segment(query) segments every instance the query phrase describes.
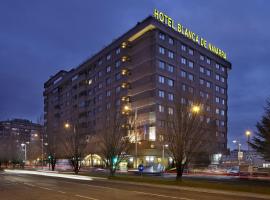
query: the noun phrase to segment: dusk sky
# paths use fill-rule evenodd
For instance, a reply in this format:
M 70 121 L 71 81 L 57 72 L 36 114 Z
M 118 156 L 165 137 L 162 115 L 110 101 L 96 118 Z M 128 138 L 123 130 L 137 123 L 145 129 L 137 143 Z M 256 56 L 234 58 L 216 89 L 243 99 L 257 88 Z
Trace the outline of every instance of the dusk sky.
M 147 0 L 143 1 L 135 0 L 131 1 L 73 0 L 48 0 L 44 1 L 34 0 L 0 0 L 0 120 L 15 118 L 25 118 L 34 121 L 43 113 L 43 84 L 50 76 L 63 69 L 69 70 L 77 66 L 85 60 L 134 26 L 139 21 L 152 14 L 154 8 L 164 12 L 193 31 L 225 51 L 229 60 L 232 64 L 232 69 L 229 73 L 228 83 L 229 87 L 229 111 L 228 116 L 229 120 L 228 145 L 233 148 L 232 139 L 240 139 L 243 144 L 246 140 L 244 135 L 245 129 L 256 130 L 254 126 L 263 113 L 263 108 L 266 98 L 270 96 L 270 66 L 269 62 L 270 56 L 270 39 L 269 35 L 270 27 L 270 1 L 265 0 L 221 1 L 211 0 L 203 1 L 199 0 L 195 1 L 167 1 Z

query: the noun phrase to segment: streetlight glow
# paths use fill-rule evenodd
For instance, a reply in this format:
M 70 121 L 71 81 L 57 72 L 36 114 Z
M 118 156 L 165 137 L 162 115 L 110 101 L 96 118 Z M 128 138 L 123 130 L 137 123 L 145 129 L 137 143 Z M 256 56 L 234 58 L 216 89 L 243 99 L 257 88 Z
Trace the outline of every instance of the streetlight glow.
M 69 128 L 70 126 L 70 124 L 69 123 L 65 123 L 64 127 L 65 125 L 65 128 Z
M 199 113 L 200 111 L 200 106 L 196 105 L 193 105 L 191 109 L 192 112 L 195 113 Z
M 248 130 L 245 132 L 246 136 L 250 136 L 251 135 L 251 131 Z

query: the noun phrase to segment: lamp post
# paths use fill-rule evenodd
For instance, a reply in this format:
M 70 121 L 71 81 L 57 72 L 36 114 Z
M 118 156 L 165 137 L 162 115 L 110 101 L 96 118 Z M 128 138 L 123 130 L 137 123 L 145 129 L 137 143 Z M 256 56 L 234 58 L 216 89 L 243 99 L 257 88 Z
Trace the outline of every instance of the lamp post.
M 27 150 L 26 143 L 22 143 L 21 145 L 24 150 L 24 161 L 26 164 L 27 156 L 27 152 L 26 154 Z
M 240 167 L 241 161 L 241 145 L 239 141 L 237 140 L 233 140 L 233 143 L 237 144 L 238 148 L 238 164 Z
M 251 162 L 252 165 L 252 160 L 250 152 L 250 148 L 248 147 L 251 145 L 249 145 L 251 133 L 251 131 L 247 130 L 246 130 L 245 134 L 247 137 L 247 142 L 248 154 L 248 158 Z
M 169 147 L 168 146 L 168 144 L 163 144 L 162 147 L 162 162 L 164 166 L 165 164 L 165 159 L 164 161 L 165 157 L 165 148 Z

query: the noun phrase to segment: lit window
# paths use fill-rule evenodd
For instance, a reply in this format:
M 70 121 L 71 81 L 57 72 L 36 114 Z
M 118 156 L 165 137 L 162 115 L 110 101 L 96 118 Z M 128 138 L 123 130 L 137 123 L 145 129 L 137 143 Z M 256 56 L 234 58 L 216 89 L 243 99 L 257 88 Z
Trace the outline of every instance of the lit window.
M 121 91 L 121 87 L 119 85 L 118 88 L 117 86 L 115 90 L 117 94 L 118 93 Z
M 174 53 L 172 51 L 168 51 L 168 57 L 172 59 L 174 58 Z
M 190 93 L 193 93 L 194 92 L 194 88 L 193 87 L 189 87 L 188 89 Z
M 165 34 L 160 32 L 159 34 L 159 38 L 162 40 L 165 40 Z
M 225 94 L 225 89 L 224 88 L 220 88 L 220 92 L 221 94 Z
M 200 79 L 199 81 L 201 86 L 202 85 L 204 84 L 204 79 Z
M 225 111 L 223 110 L 221 110 L 221 115 L 224 116 L 225 115 Z
M 108 54 L 106 57 L 107 60 L 110 60 L 111 58 L 111 54 Z
M 192 68 L 193 70 L 194 64 L 192 61 L 189 61 L 188 64 L 189 68 Z
M 182 84 L 182 91 L 186 91 L 186 85 L 184 84 Z
M 111 91 L 109 89 L 107 92 L 106 90 L 106 95 L 107 97 L 111 96 Z
M 159 90 L 159 97 L 164 98 L 165 96 L 165 92 L 161 90 Z
M 156 127 L 154 126 L 150 127 L 149 128 L 149 140 L 151 141 L 155 141 L 156 139 Z M 152 156 L 151 155 L 149 160 L 152 162 L 154 161 L 154 157 Z
M 165 68 L 165 62 L 161 61 L 159 61 L 159 68 L 164 70 Z
M 163 107 L 165 106 L 159 105 L 158 110 L 159 108 L 159 112 L 164 112 L 165 108 Z
M 181 104 L 186 104 L 187 100 L 185 98 L 181 98 Z
M 168 93 L 168 100 L 173 101 L 174 99 L 174 95 L 172 93 Z
M 169 80 L 168 78 L 167 83 L 170 87 L 173 87 L 174 85 L 174 81 L 170 79 Z
M 200 60 L 204 61 L 205 60 L 205 56 L 204 55 L 200 55 Z
M 221 76 L 221 82 L 225 83 L 223 82 L 225 82 L 225 78 Z
M 216 114 L 219 114 L 220 112 L 219 108 L 216 108 Z
M 121 73 L 118 73 L 115 75 L 115 79 L 116 81 L 121 79 Z
M 88 80 L 88 85 L 91 85 L 93 82 L 93 80 L 91 79 Z
M 209 76 L 211 76 L 211 71 L 207 69 L 206 71 L 206 75 Z
M 159 76 L 159 83 L 160 83 L 164 84 L 165 82 L 165 77 L 161 76 Z
M 221 67 L 221 71 L 224 72 L 225 72 L 225 68 L 223 67 Z
M 174 72 L 174 67 L 172 65 L 168 65 L 167 68 L 168 71 L 170 72 Z
M 111 66 L 108 66 L 106 69 L 107 74 L 108 73 L 111 72 Z
M 110 77 L 109 76 L 106 80 L 106 84 L 108 85 L 112 84 L 110 83 L 112 82 Z
M 116 68 L 120 67 L 121 61 L 119 59 L 117 62 L 116 60 L 115 66 Z
M 211 61 L 208 57 L 206 60 L 207 64 L 211 64 Z
M 183 45 L 181 45 L 181 50 L 184 51 L 186 51 L 186 47 L 187 49 L 186 45 L 181 44 Z
M 216 69 L 220 70 L 218 69 L 220 69 L 220 64 L 216 63 Z
M 163 47 L 159 46 L 159 53 L 164 55 L 165 53 L 165 49 Z
M 190 55 L 194 55 L 194 50 L 193 49 L 189 49 L 189 51 L 188 51 Z
M 187 74 L 185 71 L 181 70 L 180 73 L 181 77 L 186 78 L 186 74 Z
M 116 50 L 116 54 L 120 54 L 120 50 L 121 52 L 120 48 L 117 48 Z
M 169 40 L 169 44 L 173 45 L 174 43 L 173 37 L 172 39 L 170 36 Z
M 188 77 L 189 80 L 194 81 L 194 75 L 193 74 L 189 74 Z
M 216 74 L 216 80 L 220 80 L 220 75 Z
M 173 115 L 173 108 L 169 107 L 168 109 L 168 113 L 169 115 Z
M 219 103 L 220 102 L 220 98 L 218 97 L 215 98 L 216 103 Z
M 217 93 L 218 92 L 220 91 L 220 87 L 216 85 L 215 89 Z
M 206 83 L 206 87 L 209 88 L 211 88 L 211 82 L 207 81 Z
M 186 65 L 186 59 L 182 57 L 181 59 L 181 63 L 185 65 Z
M 204 67 L 200 66 L 200 72 L 203 73 L 204 73 Z

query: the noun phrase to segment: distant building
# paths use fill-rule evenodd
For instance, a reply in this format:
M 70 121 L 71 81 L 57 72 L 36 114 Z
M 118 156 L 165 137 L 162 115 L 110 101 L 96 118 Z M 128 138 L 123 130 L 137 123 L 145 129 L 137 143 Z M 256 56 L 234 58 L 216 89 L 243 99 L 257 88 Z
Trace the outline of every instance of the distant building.
M 138 123 L 138 155 L 139 161 L 148 164 L 161 161 L 164 145 L 162 132 L 164 132 L 167 114 L 173 114 L 172 101 L 178 92 L 181 96 L 181 104 L 192 104 L 192 99 L 200 99 L 204 102 L 209 102 L 205 107 L 206 115 L 202 118 L 205 122 L 216 121 L 217 131 L 212 136 L 217 139 L 215 153 L 219 156 L 227 151 L 227 105 L 228 73 L 231 68 L 231 63 L 225 58 L 218 55 L 163 23 L 155 17 L 148 17 L 93 56 L 75 68 L 68 71 L 61 70 L 44 83 L 44 111 L 45 127 L 48 134 L 56 134 L 62 132 L 64 123 L 69 121 L 78 123 L 78 129 L 86 133 L 94 133 L 98 134 L 105 124 L 101 117 L 112 105 L 116 105 L 119 109 L 123 109 L 123 113 L 131 111 L 137 113 Z
M 253 150 L 249 151 L 245 150 L 241 150 L 240 164 L 243 165 L 243 164 L 252 165 L 255 167 L 266 168 L 270 168 L 270 163 L 269 161 L 265 161 L 262 156 L 257 153 L 257 152 Z M 222 165 L 227 166 L 236 166 L 239 164 L 238 155 L 238 150 L 232 150 L 229 155 L 223 155 L 222 158 Z
M 11 119 L 13 120 L 0 121 L 0 140 L 3 139 L 12 137 L 17 143 L 26 143 L 40 139 L 43 137 L 43 126 L 39 124 L 31 122 L 31 121 L 24 119 Z

